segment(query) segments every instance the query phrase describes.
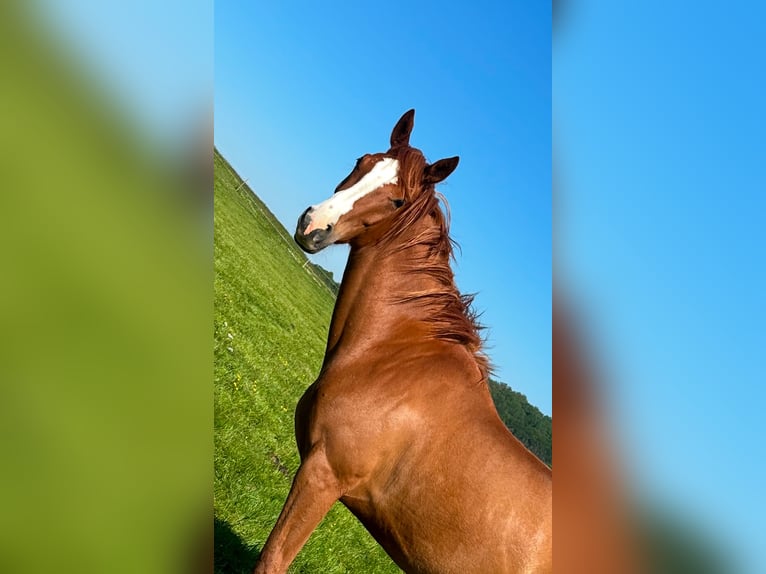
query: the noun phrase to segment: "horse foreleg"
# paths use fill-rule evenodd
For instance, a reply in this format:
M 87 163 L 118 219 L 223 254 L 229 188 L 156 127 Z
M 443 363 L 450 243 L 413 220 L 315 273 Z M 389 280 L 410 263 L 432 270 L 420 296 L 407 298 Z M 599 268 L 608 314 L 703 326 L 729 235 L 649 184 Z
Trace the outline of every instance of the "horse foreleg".
M 276 524 L 268 538 L 255 568 L 255 574 L 280 574 L 284 573 L 318 524 L 341 495 L 338 483 L 328 463 L 323 449 L 315 449 L 303 460 L 296 474 L 289 494 Z

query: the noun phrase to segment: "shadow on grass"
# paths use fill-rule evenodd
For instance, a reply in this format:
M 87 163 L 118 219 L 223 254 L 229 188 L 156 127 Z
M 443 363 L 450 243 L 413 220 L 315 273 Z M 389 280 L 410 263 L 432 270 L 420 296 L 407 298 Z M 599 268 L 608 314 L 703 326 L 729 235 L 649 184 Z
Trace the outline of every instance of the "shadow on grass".
M 214 574 L 252 574 L 256 562 L 261 550 L 257 547 L 248 547 L 232 529 L 228 523 L 216 517 L 214 521 Z

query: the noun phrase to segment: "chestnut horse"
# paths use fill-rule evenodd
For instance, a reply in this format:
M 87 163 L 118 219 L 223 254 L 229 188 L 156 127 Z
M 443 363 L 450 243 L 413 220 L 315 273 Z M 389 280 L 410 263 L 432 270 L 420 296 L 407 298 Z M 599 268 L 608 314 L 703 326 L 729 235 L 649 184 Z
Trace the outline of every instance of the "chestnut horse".
M 427 163 L 423 153 L 409 145 L 415 110 L 409 110 L 393 128 L 388 152 L 363 155 L 328 200 L 307 209 L 299 218 L 295 239 L 304 250 L 312 254 L 333 243 L 348 243 L 351 249 L 331 322 L 324 362 L 318 378 L 303 395 L 296 408 L 295 429 L 301 462 L 281 514 L 264 547 L 255 573 L 284 573 L 319 522 L 338 499 L 352 511 L 401 569 L 413 573 L 539 573 L 552 571 L 551 471 L 505 428 L 493 404 L 487 385 L 488 366 L 468 297 L 459 295 L 450 266 L 452 245 L 435 186 L 457 168 L 458 157 Z

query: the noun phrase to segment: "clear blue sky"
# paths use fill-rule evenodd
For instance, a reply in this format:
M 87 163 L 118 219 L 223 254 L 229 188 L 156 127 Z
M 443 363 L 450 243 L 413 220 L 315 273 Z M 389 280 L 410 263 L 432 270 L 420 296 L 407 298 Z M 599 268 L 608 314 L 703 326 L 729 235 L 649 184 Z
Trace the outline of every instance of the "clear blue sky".
M 731 549 L 748 573 L 766 573 L 766 474 L 764 463 L 766 377 L 762 363 L 766 354 L 766 255 L 764 233 L 766 226 L 766 131 L 762 3 L 680 3 L 571 0 L 554 39 L 553 104 L 556 181 L 562 205 L 556 204 L 556 247 L 582 314 L 587 317 L 597 357 L 608 384 L 610 414 L 631 476 L 639 487 Z
M 311 3 L 217 2 L 215 22 L 215 141 L 218 148 L 291 232 L 301 211 L 329 196 L 362 153 L 386 150 L 391 129 L 404 110 L 416 108 L 415 128 L 410 142 L 433 160 L 455 155 L 462 157 L 457 171 L 439 188 L 448 198 L 452 211 L 452 234 L 462 247 L 455 269 L 460 290 L 478 293 L 475 304 L 488 328 L 489 353 L 497 369 L 497 377 L 525 395 L 546 414 L 551 414 L 551 55 L 550 5 L 517 1 L 497 5 L 403 2 L 370 6 L 352 3 L 330 9 L 323 3 Z M 312 258 L 340 279 L 348 249 L 334 246 Z

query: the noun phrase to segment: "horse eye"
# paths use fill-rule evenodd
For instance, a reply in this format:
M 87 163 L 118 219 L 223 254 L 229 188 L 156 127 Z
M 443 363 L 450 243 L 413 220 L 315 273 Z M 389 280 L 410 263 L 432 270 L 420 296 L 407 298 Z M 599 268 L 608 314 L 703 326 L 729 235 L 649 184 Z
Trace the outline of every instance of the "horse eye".
M 405 202 L 404 199 L 393 199 L 392 201 L 394 205 L 397 209 L 402 207 L 403 206 Z

